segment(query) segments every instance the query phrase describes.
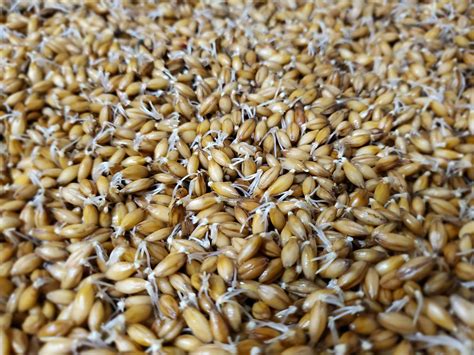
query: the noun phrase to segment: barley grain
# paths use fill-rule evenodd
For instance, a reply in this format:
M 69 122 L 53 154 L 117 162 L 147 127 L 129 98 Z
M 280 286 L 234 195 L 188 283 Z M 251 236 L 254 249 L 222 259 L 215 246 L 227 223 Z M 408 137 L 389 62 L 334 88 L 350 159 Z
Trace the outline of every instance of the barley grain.
M 206 1 L 169 3 L 59 1 L 39 2 L 7 1 L 0 26 L 2 69 L 0 76 L 0 312 L 2 353 L 185 353 L 210 354 L 387 352 L 397 354 L 419 351 L 467 354 L 472 353 L 473 232 L 473 135 L 474 130 L 471 47 L 473 10 L 465 0 L 448 3 L 368 2 L 234 1 L 224 4 Z

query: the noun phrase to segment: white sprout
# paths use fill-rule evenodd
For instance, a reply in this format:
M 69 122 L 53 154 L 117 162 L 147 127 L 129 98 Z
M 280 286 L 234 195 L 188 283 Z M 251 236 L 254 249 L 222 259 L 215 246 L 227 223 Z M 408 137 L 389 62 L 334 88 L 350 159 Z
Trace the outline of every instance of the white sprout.
M 424 335 L 421 333 L 416 333 L 418 334 L 405 336 L 409 340 L 424 343 L 425 347 L 441 346 L 445 346 L 449 348 L 457 349 L 462 355 L 468 355 L 472 354 L 473 348 L 472 341 L 466 340 L 463 342 L 453 337 L 446 335 L 434 335 L 432 336 L 428 335 Z
M 153 308 L 155 316 L 156 317 L 162 318 L 162 316 L 161 312 L 159 308 L 159 289 L 157 284 L 155 275 L 151 271 L 148 275 L 148 281 L 145 285 L 145 288 L 150 298 Z
M 423 308 L 423 297 L 422 293 L 418 290 L 417 289 L 414 293 L 415 298 L 417 301 L 417 306 L 413 320 L 413 324 L 417 324 L 419 317 Z
M 385 311 L 386 312 L 398 312 L 404 308 L 404 307 L 409 301 L 410 300 L 408 296 L 406 296 L 402 298 L 393 302 Z

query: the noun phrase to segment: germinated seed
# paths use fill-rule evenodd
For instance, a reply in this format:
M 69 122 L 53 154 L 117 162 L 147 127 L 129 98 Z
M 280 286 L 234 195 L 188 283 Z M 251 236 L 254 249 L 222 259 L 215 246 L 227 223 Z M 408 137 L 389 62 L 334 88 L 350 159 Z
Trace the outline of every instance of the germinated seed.
M 469 354 L 473 352 L 474 171 L 473 8 L 467 0 L 431 2 L 361 1 L 243 1 L 217 2 L 41 1 L 7 0 L 0 12 L 0 239 L 0 341 L 2 353 L 77 354 L 149 353 L 242 354 L 382 353 L 407 354 L 421 352 Z

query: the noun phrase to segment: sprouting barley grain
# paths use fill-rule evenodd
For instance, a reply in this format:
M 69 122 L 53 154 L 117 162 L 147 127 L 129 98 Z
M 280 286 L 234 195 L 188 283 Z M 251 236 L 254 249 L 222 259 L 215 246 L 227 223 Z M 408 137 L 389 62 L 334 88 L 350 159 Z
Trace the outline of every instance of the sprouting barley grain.
M 473 114 L 474 92 L 469 70 L 474 62 L 470 49 L 472 9 L 466 0 L 443 4 L 385 2 L 381 4 L 280 1 L 215 3 L 202 0 L 194 3 L 60 2 L 7 1 L 0 28 L 2 68 L 0 75 L 0 293 L 2 353 L 164 353 L 229 354 L 238 353 L 389 352 L 397 354 L 421 351 L 472 353 L 471 291 L 474 278 L 473 262 Z

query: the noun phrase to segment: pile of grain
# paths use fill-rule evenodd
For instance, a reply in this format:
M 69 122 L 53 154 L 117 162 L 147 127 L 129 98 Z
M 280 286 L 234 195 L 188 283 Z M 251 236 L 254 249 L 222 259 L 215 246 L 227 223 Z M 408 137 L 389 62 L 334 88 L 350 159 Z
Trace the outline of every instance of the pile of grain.
M 471 354 L 474 335 L 474 187 L 473 7 L 468 0 L 436 1 L 298 1 L 174 1 L 154 4 L 150 1 L 19 1 L 7 1 L 0 14 L 0 353 L 81 354 L 147 353 L 162 354 L 244 354 L 379 353 L 408 354 L 425 348 L 429 353 Z

